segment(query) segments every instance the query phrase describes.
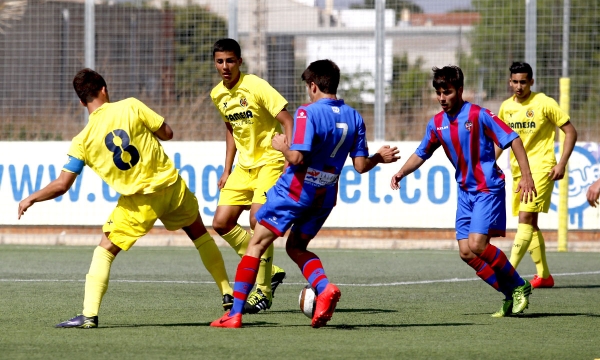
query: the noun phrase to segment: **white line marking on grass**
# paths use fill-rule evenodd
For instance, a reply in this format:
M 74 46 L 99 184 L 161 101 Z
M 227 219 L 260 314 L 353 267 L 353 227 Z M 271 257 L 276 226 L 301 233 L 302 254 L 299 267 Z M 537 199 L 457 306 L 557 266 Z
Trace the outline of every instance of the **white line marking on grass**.
M 336 283 L 337 285 L 355 287 L 381 287 L 390 286 L 413 285 L 440 283 L 449 283 L 460 282 L 477 281 L 481 278 L 453 278 L 451 279 L 428 280 L 414 281 L 408 281 L 387 283 L 357 284 Z M 153 283 L 176 284 L 214 284 L 214 281 L 197 281 L 175 280 L 137 280 L 115 279 L 109 281 L 112 283 Z M 83 279 L 79 280 L 41 279 L 0 279 L 0 282 L 75 282 L 86 282 Z M 553 274 L 553 277 L 568 276 L 595 275 L 600 274 L 600 271 L 590 271 L 586 272 L 558 273 Z M 286 282 L 279 285 L 306 285 L 305 282 L 296 283 Z M 530 277 L 534 275 L 523 275 L 526 277 Z

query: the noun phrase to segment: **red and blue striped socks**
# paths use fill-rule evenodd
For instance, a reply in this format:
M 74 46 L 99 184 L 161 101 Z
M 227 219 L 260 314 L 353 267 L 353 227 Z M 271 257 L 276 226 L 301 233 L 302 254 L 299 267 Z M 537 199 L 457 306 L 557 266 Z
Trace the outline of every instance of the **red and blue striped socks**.
M 229 315 L 232 316 L 239 313 L 242 313 L 244 305 L 250 292 L 254 286 L 256 279 L 260 262 L 260 259 L 246 255 L 244 255 L 241 260 L 237 268 L 233 290 L 233 294 L 234 300 L 232 308 Z

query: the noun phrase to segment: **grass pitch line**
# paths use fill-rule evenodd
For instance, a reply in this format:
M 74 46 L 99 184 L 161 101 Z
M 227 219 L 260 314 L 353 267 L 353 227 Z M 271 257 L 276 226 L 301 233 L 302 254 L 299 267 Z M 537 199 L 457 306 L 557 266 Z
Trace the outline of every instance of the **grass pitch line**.
M 475 278 L 457 278 L 433 280 L 407 281 L 387 283 L 357 284 L 358 283 L 336 283 L 337 285 L 355 287 L 384 287 L 391 286 L 414 285 L 441 283 L 449 283 L 460 282 L 477 281 L 481 279 L 477 277 Z M 214 281 L 197 281 L 175 280 L 141 280 L 111 279 L 110 282 L 125 283 L 147 283 L 180 284 L 214 284 Z M 77 282 L 86 282 L 82 279 L 64 280 L 58 279 L 0 279 L 0 282 Z M 553 277 L 591 275 L 596 275 L 600 274 L 600 271 L 590 271 L 586 272 L 558 273 L 552 274 Z M 305 286 L 305 282 L 296 283 L 290 282 L 285 282 L 280 285 L 298 285 Z M 532 277 L 533 273 L 529 275 L 522 275 L 526 278 Z

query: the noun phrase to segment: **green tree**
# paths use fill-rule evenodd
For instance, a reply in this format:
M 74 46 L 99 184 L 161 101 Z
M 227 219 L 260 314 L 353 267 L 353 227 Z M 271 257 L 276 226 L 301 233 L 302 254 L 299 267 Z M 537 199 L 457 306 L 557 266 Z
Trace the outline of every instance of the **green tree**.
M 209 92 L 220 79 L 214 68 L 212 54 L 212 47 L 215 41 L 227 36 L 227 24 L 225 20 L 200 6 L 193 5 L 191 6 L 173 8 L 175 19 L 175 73 L 176 89 L 178 98 L 196 96 Z
M 470 64 L 477 64 L 473 67 L 464 69 L 467 77 L 475 77 L 483 68 L 485 74 L 484 89 L 489 97 L 500 98 L 509 96 L 507 85 L 509 66 L 514 61 L 525 61 L 525 2 L 508 0 L 473 0 L 473 8 L 481 14 L 481 22 L 476 25 L 471 35 L 472 53 Z M 571 80 L 571 117 L 584 124 L 592 124 L 600 108 L 595 91 L 598 91 L 598 82 L 600 71 L 600 0 L 571 0 L 571 6 L 569 58 L 569 73 Z M 562 74 L 563 0 L 537 0 L 537 40 L 536 89 L 558 100 L 559 92 L 559 79 Z

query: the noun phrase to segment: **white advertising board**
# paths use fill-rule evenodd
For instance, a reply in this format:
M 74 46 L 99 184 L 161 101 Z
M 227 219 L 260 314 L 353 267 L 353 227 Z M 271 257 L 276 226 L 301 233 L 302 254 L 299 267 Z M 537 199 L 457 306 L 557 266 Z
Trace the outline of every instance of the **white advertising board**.
M 402 142 L 390 145 L 399 147 L 402 158 L 397 163 L 380 165 L 370 172 L 362 175 L 355 172 L 349 159 L 340 177 L 338 203 L 324 226 L 351 228 L 361 227 L 372 228 L 453 228 L 456 206 L 456 185 L 453 169 L 442 150 L 438 150 L 420 169 L 403 180 L 399 192 L 390 189 L 391 177 L 417 148 L 418 142 Z M 59 198 L 33 205 L 21 219 L 17 220 L 18 203 L 31 193 L 43 187 L 57 177 L 66 161 L 69 142 L 0 142 L 0 225 L 102 225 L 114 207 L 119 195 L 87 167 L 67 193 Z M 164 142 L 164 148 L 199 201 L 201 214 L 206 224 L 211 225 L 218 199 L 217 182 L 223 168 L 225 142 Z M 593 143 L 578 143 L 570 161 L 569 176 L 569 228 L 574 229 L 599 229 L 600 210 L 589 207 L 585 198 L 587 187 L 600 176 L 600 145 Z M 511 179 L 506 151 L 498 162 L 506 174 L 508 228 L 515 229 L 518 221 L 510 212 Z M 556 206 L 558 202 L 558 186 L 556 184 L 550 212 L 540 216 L 539 226 L 546 229 L 556 229 L 558 221 Z M 246 211 L 240 219 L 241 225 L 248 226 L 248 216 Z M 369 143 L 371 152 L 377 151 L 381 144 Z

